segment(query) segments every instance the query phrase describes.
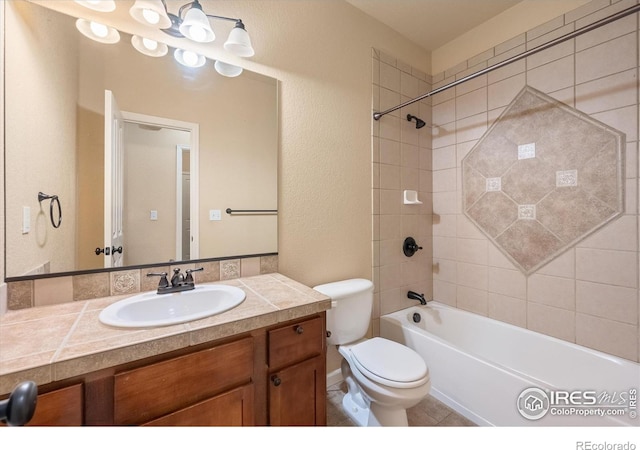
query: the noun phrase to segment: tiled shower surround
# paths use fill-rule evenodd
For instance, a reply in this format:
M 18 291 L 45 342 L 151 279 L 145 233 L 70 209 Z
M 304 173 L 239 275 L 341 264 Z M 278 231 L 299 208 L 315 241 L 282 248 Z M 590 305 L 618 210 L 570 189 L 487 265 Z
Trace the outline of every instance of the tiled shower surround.
M 407 288 L 414 280 L 426 295 L 446 304 L 635 361 L 640 359 L 639 307 L 638 150 L 638 88 L 639 26 L 637 13 L 534 55 L 468 81 L 372 123 L 373 145 L 373 274 L 379 301 L 376 316 L 414 304 L 405 298 Z M 586 5 L 516 37 L 439 74 L 422 77 L 418 94 L 403 92 L 415 70 L 376 50 L 373 59 L 373 111 L 380 111 L 435 89 L 637 3 L 633 1 L 594 0 Z M 507 163 L 501 155 L 475 156 L 471 153 L 491 138 L 499 143 L 490 147 L 499 149 L 510 132 L 496 122 L 518 98 L 550 100 L 555 112 L 569 114 L 552 126 L 540 126 L 530 108 L 524 108 L 522 124 L 528 124 L 535 136 L 516 143 L 514 172 L 474 178 L 465 171 Z M 509 194 L 509 224 L 491 230 L 504 216 L 499 201 L 487 201 L 481 212 L 473 211 L 473 195 Z M 419 173 L 411 178 L 416 161 L 406 163 L 404 150 L 410 146 L 404 133 L 418 131 Z M 541 136 L 556 133 L 557 153 L 552 167 L 539 168 L 549 163 Z M 411 259 L 402 255 L 402 240 L 411 232 L 423 249 Z M 522 246 L 543 236 L 533 229 L 535 223 L 543 224 L 559 242 Z M 423 205 L 402 205 L 402 190 L 418 188 Z M 403 119 L 409 111 L 428 123 L 421 131 L 409 128 Z M 417 273 L 403 273 L 419 254 L 423 259 Z M 518 222 L 508 241 L 503 232 Z M 591 125 L 604 132 L 599 142 Z M 524 188 L 519 181 L 535 179 Z

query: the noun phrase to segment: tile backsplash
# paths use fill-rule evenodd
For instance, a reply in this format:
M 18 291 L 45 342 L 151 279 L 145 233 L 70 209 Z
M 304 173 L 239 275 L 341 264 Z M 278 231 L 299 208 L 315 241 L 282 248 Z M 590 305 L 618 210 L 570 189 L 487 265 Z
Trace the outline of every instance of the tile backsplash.
M 158 277 L 148 277 L 146 273 L 166 272 L 170 275 L 175 268 L 179 268 L 183 271 L 190 268 L 203 267 L 203 271 L 194 274 L 196 284 L 278 272 L 278 255 L 261 256 L 176 265 L 83 274 L 7 282 L 7 308 L 11 310 L 65 303 L 75 301 L 130 294 L 155 290 L 158 284 Z

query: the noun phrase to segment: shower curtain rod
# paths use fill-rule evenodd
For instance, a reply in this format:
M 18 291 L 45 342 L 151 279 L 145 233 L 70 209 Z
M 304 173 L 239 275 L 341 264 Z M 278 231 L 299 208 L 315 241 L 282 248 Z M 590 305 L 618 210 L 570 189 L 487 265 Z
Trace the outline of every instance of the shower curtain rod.
M 500 62 L 445 85 L 399 105 L 381 112 L 375 112 L 373 115 L 374 120 L 379 120 L 382 116 L 429 97 L 449 89 L 470 80 L 532 55 L 583 34 L 615 21 L 632 14 L 640 10 L 640 4 L 633 6 L 573 31 L 564 35 Z

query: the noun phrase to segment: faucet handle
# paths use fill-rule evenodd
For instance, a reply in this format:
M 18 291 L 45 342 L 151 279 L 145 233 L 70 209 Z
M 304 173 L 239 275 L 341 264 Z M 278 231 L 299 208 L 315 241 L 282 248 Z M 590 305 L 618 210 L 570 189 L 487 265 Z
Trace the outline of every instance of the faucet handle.
M 192 272 L 197 272 L 202 271 L 205 269 L 202 267 L 195 269 L 188 269 L 185 271 L 187 275 L 186 274 L 185 282 L 192 283 L 194 283 L 194 278 L 193 280 Z
M 166 272 L 163 272 L 159 273 L 147 273 L 147 277 L 156 276 L 161 277 L 161 278 L 158 285 L 159 288 L 165 288 L 169 286 L 169 283 L 167 278 L 167 274 Z

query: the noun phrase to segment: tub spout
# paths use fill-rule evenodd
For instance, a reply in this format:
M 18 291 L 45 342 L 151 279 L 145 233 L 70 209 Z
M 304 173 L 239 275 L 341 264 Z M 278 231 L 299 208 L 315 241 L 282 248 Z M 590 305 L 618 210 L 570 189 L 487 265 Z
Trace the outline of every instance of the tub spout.
M 410 299 L 416 300 L 420 302 L 421 305 L 425 305 L 427 304 L 427 300 L 425 300 L 424 295 L 425 294 L 419 294 L 413 291 L 408 291 L 407 296 Z

